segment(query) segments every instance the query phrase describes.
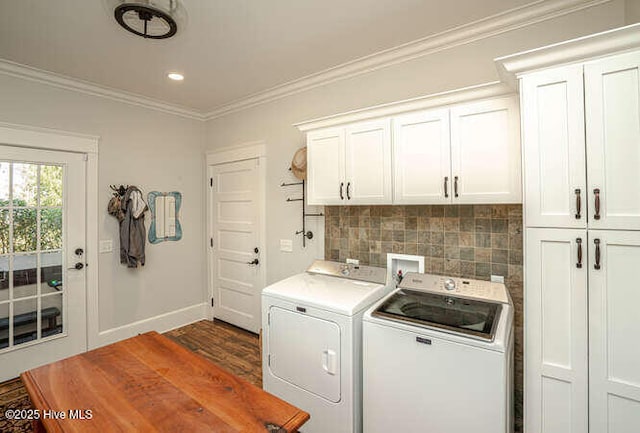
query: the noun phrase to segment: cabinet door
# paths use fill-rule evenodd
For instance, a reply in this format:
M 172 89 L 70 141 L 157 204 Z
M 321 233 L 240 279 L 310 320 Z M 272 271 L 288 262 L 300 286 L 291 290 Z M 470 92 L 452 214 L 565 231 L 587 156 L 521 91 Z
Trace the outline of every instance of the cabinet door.
M 608 58 L 585 66 L 585 87 L 588 179 L 590 199 L 589 214 L 589 226 L 595 228 L 622 229 L 640 229 L 640 52 Z
M 450 143 L 449 114 L 448 110 L 435 110 L 399 116 L 393 118 L 394 195 L 394 204 L 442 204 L 451 202 Z
M 377 121 L 366 122 L 350 125 L 346 129 L 346 166 L 345 204 L 391 204 L 392 200 L 391 165 L 391 151 L 390 118 Z
M 585 150 L 584 129 L 583 65 L 577 65 L 533 74 L 522 78 L 521 83 L 523 161 L 526 223 L 528 227 L 551 227 L 584 228 L 587 223 Z
M 453 190 L 453 203 L 521 203 L 521 173 L 519 115 L 516 97 L 509 97 L 451 108 L 451 143 Z
M 592 230 L 590 234 L 589 299 L 590 397 L 590 433 L 625 433 L 640 432 L 640 292 L 639 288 L 640 274 L 640 232 L 618 231 L 604 231 Z
M 307 154 L 308 192 L 307 203 L 313 205 L 342 204 L 344 195 L 344 130 L 340 128 L 336 128 L 310 132 L 307 137 Z
M 579 229 L 533 229 L 526 229 L 524 324 L 525 336 L 525 431 L 540 433 L 587 433 L 588 429 L 587 300 L 587 231 Z M 582 262 L 579 268 L 579 249 L 582 245 Z

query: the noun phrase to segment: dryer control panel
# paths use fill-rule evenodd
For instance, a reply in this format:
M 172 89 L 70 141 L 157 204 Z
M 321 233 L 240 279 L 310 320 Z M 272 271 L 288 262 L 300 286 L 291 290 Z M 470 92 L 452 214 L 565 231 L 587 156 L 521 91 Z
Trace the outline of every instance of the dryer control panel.
M 345 278 L 354 280 L 371 282 L 381 284 L 385 284 L 387 277 L 387 273 L 386 269 L 377 267 L 357 265 L 344 263 L 320 260 L 315 260 L 306 272 Z

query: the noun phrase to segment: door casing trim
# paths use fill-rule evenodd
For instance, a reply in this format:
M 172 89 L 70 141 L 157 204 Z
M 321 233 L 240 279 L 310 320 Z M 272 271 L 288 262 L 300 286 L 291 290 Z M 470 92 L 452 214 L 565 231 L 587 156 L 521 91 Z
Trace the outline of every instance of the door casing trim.
M 98 226 L 98 156 L 100 137 L 26 125 L 0 122 L 0 143 L 10 146 L 79 153 L 85 154 L 86 164 L 86 253 L 87 262 L 91 265 L 86 268 L 86 333 L 87 337 L 86 346 L 87 350 L 97 347 L 99 328 L 98 283 L 98 255 L 97 246 L 99 245 Z

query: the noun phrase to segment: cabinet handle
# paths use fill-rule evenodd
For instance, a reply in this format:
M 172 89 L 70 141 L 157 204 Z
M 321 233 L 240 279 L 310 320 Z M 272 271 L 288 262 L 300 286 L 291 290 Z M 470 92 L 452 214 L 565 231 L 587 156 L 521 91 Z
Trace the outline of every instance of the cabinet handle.
M 577 238 L 576 240 L 577 246 L 577 260 L 576 267 L 578 268 L 582 268 L 582 257 L 583 253 L 582 248 L 582 240 L 581 238 Z
M 342 181 L 340 184 L 340 199 L 343 200 L 344 200 L 343 191 L 344 184 Z
M 458 176 L 455 176 L 454 179 L 454 197 L 458 198 Z
M 599 270 L 601 269 L 600 261 L 601 259 L 600 242 L 600 239 L 594 239 L 595 249 L 595 260 L 594 269 Z
M 575 189 L 576 201 L 576 211 L 575 218 L 577 219 L 581 219 L 581 189 Z
M 350 182 L 347 183 L 346 191 L 346 195 L 348 200 L 350 200 L 351 199 L 350 194 Z
M 595 212 L 594 219 L 599 221 L 600 217 L 600 189 L 597 188 L 593 190 L 595 197 Z
M 445 176 L 444 179 L 444 194 L 445 198 L 448 198 L 448 176 Z

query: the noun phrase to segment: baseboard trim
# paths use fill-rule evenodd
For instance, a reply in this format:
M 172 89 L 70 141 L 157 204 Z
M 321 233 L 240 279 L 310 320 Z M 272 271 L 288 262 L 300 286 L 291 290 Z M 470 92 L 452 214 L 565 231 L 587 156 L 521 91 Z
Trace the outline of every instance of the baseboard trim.
M 93 336 L 89 338 L 89 350 L 93 349 L 125 339 L 129 338 L 144 332 L 155 331 L 162 333 L 206 318 L 206 303 L 201 303 L 146 319 L 129 324 L 99 332 L 97 336 Z

